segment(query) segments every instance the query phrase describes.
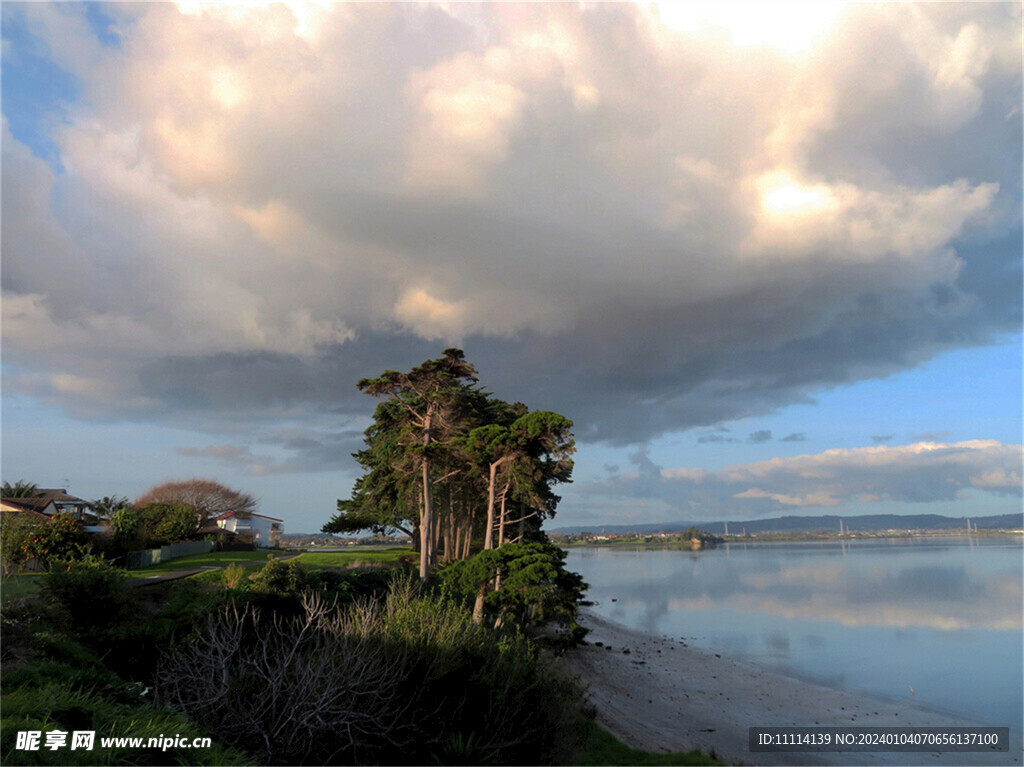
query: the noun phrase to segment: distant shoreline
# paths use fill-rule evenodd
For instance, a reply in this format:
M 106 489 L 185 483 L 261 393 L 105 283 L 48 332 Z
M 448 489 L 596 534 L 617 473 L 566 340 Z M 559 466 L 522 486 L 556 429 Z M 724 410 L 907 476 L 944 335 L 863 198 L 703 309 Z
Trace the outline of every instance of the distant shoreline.
M 968 533 L 964 530 L 923 530 L 910 532 L 884 531 L 859 531 L 851 533 L 763 533 L 749 536 L 721 535 L 715 536 L 724 540 L 719 544 L 754 544 L 792 542 L 849 542 L 879 540 L 905 540 L 935 538 L 1024 538 L 1024 530 L 984 530 Z M 602 547 L 623 547 L 689 550 L 688 541 L 666 540 L 647 540 L 652 535 L 639 535 L 629 538 L 622 537 L 613 539 L 564 542 L 556 540 L 557 545 L 567 549 Z
M 901 752 L 839 753 L 753 753 L 748 750 L 748 728 L 752 726 L 963 726 L 971 723 L 911 704 L 889 702 L 826 687 L 737 662 L 708 651 L 685 645 L 682 641 L 637 631 L 582 609 L 579 622 L 591 631 L 587 644 L 565 654 L 566 667 L 589 685 L 588 699 L 596 708 L 598 722 L 626 744 L 654 752 L 700 750 L 731 764 L 782 765 L 820 764 L 835 765 L 873 764 L 884 765 L 1018 765 L 1022 763 L 1021 732 L 1011 730 L 1010 753 L 913 753 Z

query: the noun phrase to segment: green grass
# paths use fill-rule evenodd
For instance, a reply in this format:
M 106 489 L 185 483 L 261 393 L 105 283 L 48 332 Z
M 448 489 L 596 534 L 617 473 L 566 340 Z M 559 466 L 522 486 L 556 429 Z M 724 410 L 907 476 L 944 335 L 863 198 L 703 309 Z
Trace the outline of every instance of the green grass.
M 244 565 L 250 563 L 266 564 L 270 551 L 263 550 L 259 551 L 214 552 L 182 557 L 137 570 L 128 571 L 131 578 L 141 578 L 204 566 L 223 566 L 236 562 Z M 279 556 L 285 552 L 276 552 L 274 556 Z
M 0 582 L 0 594 L 3 602 L 15 600 L 37 595 L 41 573 L 33 573 L 31 574 L 14 575 L 5 577 Z
M 413 556 L 413 549 L 405 547 L 377 550 L 362 550 L 323 552 L 308 552 L 301 554 L 298 558 L 299 564 L 308 569 L 345 568 L 364 565 L 391 564 L 397 564 L 402 555 Z
M 592 723 L 589 727 L 589 735 L 580 752 L 574 757 L 573 764 L 580 765 L 638 765 L 661 766 L 688 765 L 720 765 L 724 763 L 697 751 L 670 753 L 655 753 L 632 748 L 624 744 L 602 727 Z

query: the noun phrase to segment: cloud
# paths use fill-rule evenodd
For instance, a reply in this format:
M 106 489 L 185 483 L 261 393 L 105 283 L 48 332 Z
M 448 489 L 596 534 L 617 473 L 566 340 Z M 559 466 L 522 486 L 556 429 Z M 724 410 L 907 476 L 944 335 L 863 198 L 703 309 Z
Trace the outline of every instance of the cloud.
M 891 441 L 895 435 L 890 434 L 888 435 L 872 435 L 871 439 L 874 444 L 882 444 Z
M 347 463 L 354 451 L 362 447 L 361 433 L 354 430 L 322 430 L 318 432 L 303 428 L 297 429 L 278 429 L 270 435 L 260 438 L 261 452 L 256 452 L 248 445 L 226 444 L 212 445 L 200 448 L 194 447 L 179 447 L 176 452 L 182 456 L 214 459 L 224 466 L 240 469 L 253 476 L 330 471 L 336 471 L 340 465 Z
M 740 441 L 737 439 L 723 436 L 719 434 L 705 434 L 697 437 L 697 443 L 701 444 L 720 443 L 734 443 Z
M 828 508 L 855 502 L 897 501 L 923 503 L 956 501 L 973 489 L 1014 497 L 1021 496 L 1021 445 L 1008 445 L 991 439 L 950 443 L 923 442 L 905 445 L 840 449 L 727 467 L 713 471 L 688 467 L 663 468 L 657 477 L 642 475 L 615 477 L 604 482 L 583 484 L 583 494 L 660 499 L 680 511 L 695 515 L 760 514 L 789 509 Z
M 779 441 L 784 442 L 800 442 L 808 440 L 806 434 L 801 432 L 802 433 L 792 433 L 780 439 Z
M 812 53 L 743 44 L 707 29 L 668 25 L 649 9 L 634 5 L 436 6 L 404 4 L 207 6 L 134 4 L 107 6 L 120 42 L 101 44 L 81 5 L 23 4 L 4 10 L 34 37 L 5 38 L 5 66 L 26 46 L 43 51 L 77 80 L 82 99 L 47 108 L 61 172 L 55 172 L 5 125 L 3 191 L 4 385 L 86 418 L 129 418 L 226 433 L 244 427 L 260 431 L 282 417 L 313 432 L 328 418 L 345 425 L 372 410 L 352 385 L 360 377 L 416 364 L 460 343 L 495 394 L 570 415 L 581 441 L 643 444 L 657 435 L 762 414 L 810 399 L 812 392 L 909 369 L 950 349 L 988 343 L 1020 329 L 1020 60 L 1019 9 L 1012 5 L 855 5 L 835 19 Z M 710 432 L 699 443 L 731 440 Z
M 915 441 L 940 442 L 950 436 L 951 432 L 947 431 L 938 431 L 936 432 L 927 432 L 910 436 L 910 439 Z
M 769 430 L 758 430 L 749 434 L 747 441 L 754 444 L 762 444 L 772 440 L 772 432 Z
M 645 446 L 640 447 L 633 453 L 628 456 L 629 460 L 637 469 L 640 474 L 647 476 L 658 476 L 662 470 L 662 467 L 654 463 L 649 456 L 649 446 Z

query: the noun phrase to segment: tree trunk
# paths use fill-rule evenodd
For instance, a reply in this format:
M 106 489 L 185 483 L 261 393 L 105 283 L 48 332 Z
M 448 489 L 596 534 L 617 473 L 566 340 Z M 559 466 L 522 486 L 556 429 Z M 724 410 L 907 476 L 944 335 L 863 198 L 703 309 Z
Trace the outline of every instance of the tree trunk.
M 507 484 L 501 495 L 501 505 L 499 519 L 499 523 L 498 546 L 500 547 L 505 541 L 505 531 L 506 505 L 508 486 Z
M 468 559 L 470 555 L 471 544 L 473 535 L 473 525 L 475 518 L 475 505 L 471 505 L 469 519 L 467 523 L 465 536 L 464 539 L 464 547 L 462 559 Z
M 431 562 L 433 563 L 437 561 L 438 555 L 438 547 L 441 540 L 441 533 L 442 517 L 440 513 L 439 513 L 436 518 L 431 539 Z
M 493 548 L 492 541 L 492 535 L 494 524 L 495 479 L 498 463 L 491 463 L 489 469 L 488 498 L 487 517 L 484 538 L 484 549 L 489 550 Z
M 509 486 L 507 483 L 501 494 L 501 506 L 499 518 L 499 523 L 498 546 L 502 546 L 504 542 L 505 530 L 506 502 Z M 501 571 L 499 569 L 494 580 L 494 590 L 497 591 L 501 586 Z
M 486 592 L 487 584 L 485 583 L 478 592 L 474 605 L 472 621 L 478 625 L 482 624 L 483 618 L 484 601 Z
M 432 489 L 431 484 L 429 460 L 424 454 L 422 462 L 423 505 L 422 509 L 421 526 L 420 578 L 425 582 L 428 578 L 431 561 L 432 506 L 431 501 L 431 495 Z M 423 442 L 424 446 L 429 446 L 431 438 L 431 415 L 428 411 L 425 421 Z

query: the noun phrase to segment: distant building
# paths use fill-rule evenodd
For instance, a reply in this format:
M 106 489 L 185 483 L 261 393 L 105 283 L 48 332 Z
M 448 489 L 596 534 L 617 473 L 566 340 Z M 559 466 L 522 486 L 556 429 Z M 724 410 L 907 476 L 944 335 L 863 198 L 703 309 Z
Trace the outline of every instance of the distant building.
M 5 518 L 9 515 L 35 518 L 41 520 L 48 519 L 59 512 L 52 499 L 43 497 L 0 498 L 0 512 Z
M 243 539 L 250 539 L 254 545 L 267 547 L 278 546 L 283 532 L 283 520 L 251 512 L 227 512 L 215 518 L 214 521 L 218 527 L 232 533 Z
M 67 493 L 66 489 L 41 489 L 38 490 L 42 497 L 52 500 L 58 512 L 69 513 L 76 517 L 77 519 L 82 520 L 84 515 L 89 512 L 90 505 L 89 501 L 73 496 Z

